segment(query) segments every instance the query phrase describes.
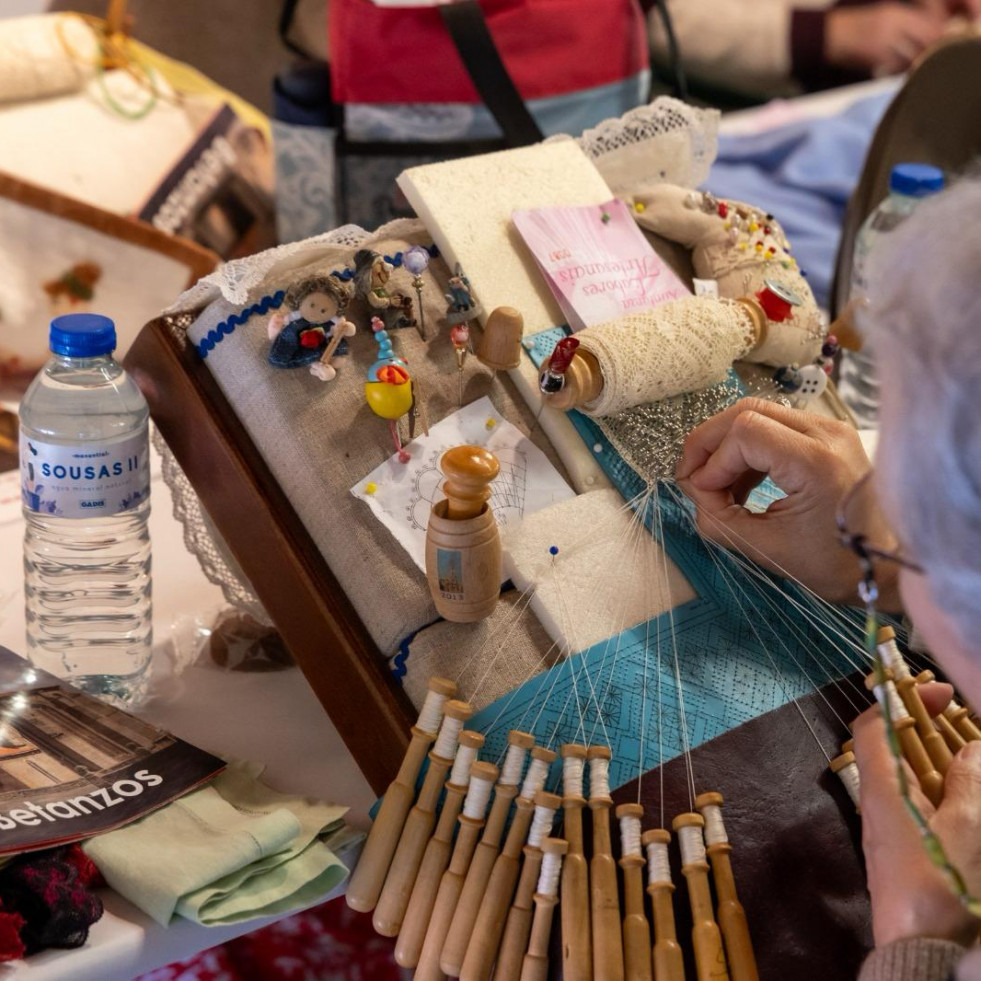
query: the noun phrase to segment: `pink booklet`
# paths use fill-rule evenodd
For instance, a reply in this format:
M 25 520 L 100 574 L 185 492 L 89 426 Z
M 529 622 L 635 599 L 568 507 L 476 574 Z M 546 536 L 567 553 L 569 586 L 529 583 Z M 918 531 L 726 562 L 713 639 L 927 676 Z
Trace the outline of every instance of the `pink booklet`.
M 633 219 L 626 204 L 615 199 L 601 206 L 551 207 L 516 211 L 511 215 L 514 224 L 533 254 L 573 331 L 615 319 L 625 314 L 653 308 L 664 302 L 689 295 L 689 289 L 653 250 Z

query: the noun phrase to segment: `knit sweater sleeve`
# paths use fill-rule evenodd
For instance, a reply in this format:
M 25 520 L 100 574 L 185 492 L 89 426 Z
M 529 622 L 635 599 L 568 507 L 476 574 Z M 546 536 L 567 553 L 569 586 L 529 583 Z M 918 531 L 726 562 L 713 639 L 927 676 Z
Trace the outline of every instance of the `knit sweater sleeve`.
M 926 938 L 908 938 L 895 941 L 875 949 L 865 961 L 859 975 L 858 981 L 950 981 L 957 963 L 965 953 L 964 947 L 951 941 Z

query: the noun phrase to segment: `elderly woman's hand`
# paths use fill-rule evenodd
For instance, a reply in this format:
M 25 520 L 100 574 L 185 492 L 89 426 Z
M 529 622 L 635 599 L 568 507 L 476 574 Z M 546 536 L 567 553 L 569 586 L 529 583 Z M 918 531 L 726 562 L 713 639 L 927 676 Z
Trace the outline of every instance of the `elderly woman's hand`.
M 977 937 L 979 921 L 964 909 L 945 877 L 928 858 L 919 833 L 900 795 L 895 761 L 887 745 L 884 724 L 877 705 L 861 715 L 854 724 L 855 753 L 861 777 L 861 801 L 864 849 L 872 907 L 874 940 L 878 947 L 899 939 L 920 937 L 950 940 L 968 945 Z M 981 886 L 981 742 L 969 742 L 955 757 L 946 775 L 944 797 L 935 809 L 919 791 L 914 773 L 904 764 L 914 800 L 940 840 L 950 862 L 961 873 L 969 890 L 976 895 Z M 944 683 L 921 687 L 924 703 L 933 716 L 949 701 L 952 689 Z
M 794 578 L 827 600 L 853 603 L 861 573 L 855 556 L 839 542 L 835 515 L 841 499 L 871 467 L 855 429 L 844 424 L 762 400 L 745 398 L 695 429 L 688 439 L 676 474 L 679 485 L 696 505 L 698 529 L 707 538 L 744 553 L 770 569 Z M 767 475 L 786 495 L 761 514 L 744 507 L 749 494 Z M 893 545 L 893 538 L 876 507 L 860 516 L 863 532 L 883 548 Z M 899 609 L 895 570 L 884 564 L 876 570 L 882 608 Z

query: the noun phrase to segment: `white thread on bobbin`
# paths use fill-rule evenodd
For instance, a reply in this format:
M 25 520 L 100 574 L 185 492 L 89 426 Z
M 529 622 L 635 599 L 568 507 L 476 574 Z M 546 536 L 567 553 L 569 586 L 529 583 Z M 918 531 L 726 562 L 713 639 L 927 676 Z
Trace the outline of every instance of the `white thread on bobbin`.
M 455 719 L 450 715 L 444 715 L 443 723 L 439 728 L 439 734 L 436 738 L 436 744 L 433 748 L 433 755 L 445 760 L 452 760 L 456 753 L 456 747 L 460 740 L 460 734 L 463 730 L 463 719 Z
M 541 895 L 552 898 L 557 896 L 563 856 L 553 852 L 544 852 L 536 892 Z
M 649 842 L 646 847 L 648 866 L 648 885 L 671 884 L 671 872 L 668 846 L 667 842 Z
M 891 669 L 895 678 L 901 680 L 911 676 L 911 672 L 894 639 L 889 639 L 877 645 L 877 650 L 888 668 Z
M 682 865 L 688 865 L 704 863 L 706 859 L 705 845 L 703 837 L 702 828 L 698 825 L 689 825 L 678 828 L 676 825 L 682 857 Z
M 567 756 L 563 758 L 563 781 L 564 795 L 568 797 L 583 797 L 583 781 L 585 761 L 581 757 Z
M 536 805 L 533 820 L 528 833 L 527 844 L 536 848 L 540 848 L 543 840 L 550 835 L 555 816 L 555 812 L 552 808 L 541 805 Z
M 881 707 L 884 699 L 888 699 L 890 715 L 893 722 L 910 717 L 908 712 L 892 680 L 888 679 L 882 684 L 874 686 L 874 690 L 877 700 Z
M 952 697 L 950 701 L 944 710 L 943 713 L 947 718 L 952 720 L 955 713 L 959 712 L 962 707 L 955 698 Z
M 470 780 L 468 791 L 464 801 L 463 814 L 467 817 L 474 820 L 483 820 L 486 812 L 493 786 L 493 781 L 473 776 Z
M 432 753 L 445 760 L 452 760 L 455 755 L 460 735 L 464 725 L 464 720 L 446 715 L 443 719 Z
M 639 817 L 631 815 L 623 815 L 619 818 L 621 842 L 621 851 L 623 856 L 642 856 L 641 841 L 641 821 Z
M 836 772 L 844 786 L 849 796 L 856 808 L 860 807 L 860 773 L 856 762 L 850 762 Z
M 723 844 L 728 843 L 728 839 L 720 806 L 716 804 L 707 804 L 700 810 L 705 821 L 704 840 L 707 845 Z
M 436 691 L 428 690 L 424 702 L 420 711 L 416 725 L 417 728 L 426 733 L 435 734 L 438 730 L 443 713 L 443 707 L 449 696 Z
M 502 768 L 499 782 L 503 785 L 510 786 L 517 786 L 521 781 L 527 749 L 519 745 L 509 744 Z
M 460 744 L 457 748 L 456 754 L 449 779 L 450 783 L 461 788 L 468 785 L 472 765 L 478 755 L 478 748 L 474 746 L 468 746 Z
M 609 768 L 610 760 L 603 757 L 594 757 L 589 760 L 590 795 L 593 799 L 610 797 L 609 776 Z
M 549 772 L 550 762 L 532 756 L 519 796 L 527 800 L 533 800 L 536 794 L 543 789 Z

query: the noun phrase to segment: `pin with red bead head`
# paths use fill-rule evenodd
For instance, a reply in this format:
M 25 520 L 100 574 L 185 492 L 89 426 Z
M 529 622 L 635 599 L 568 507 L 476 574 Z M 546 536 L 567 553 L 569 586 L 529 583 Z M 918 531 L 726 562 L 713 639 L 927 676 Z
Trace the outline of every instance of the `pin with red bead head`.
M 781 323 L 793 317 L 793 308 L 802 305 L 802 298 L 793 291 L 785 286 L 767 278 L 764 282 L 764 288 L 756 293 L 756 297 L 764 311 L 768 319 L 776 323 Z
M 554 394 L 560 391 L 564 385 L 566 373 L 580 344 L 579 340 L 574 337 L 565 337 L 558 342 L 540 375 L 539 382 L 540 390 L 547 395 Z
M 840 349 L 840 346 L 837 339 L 834 334 L 828 334 L 822 345 L 821 354 L 819 363 L 824 371 L 829 376 L 833 373 L 834 365 L 834 359 Z
M 450 338 L 457 358 L 459 381 L 459 405 L 463 407 L 464 382 L 463 369 L 470 342 L 470 332 L 469 325 L 465 323 L 453 325 L 450 330 Z

